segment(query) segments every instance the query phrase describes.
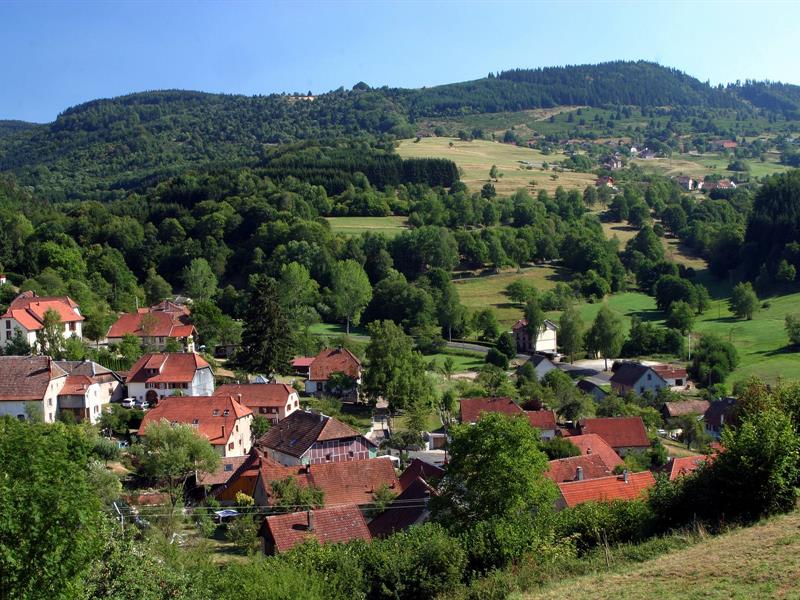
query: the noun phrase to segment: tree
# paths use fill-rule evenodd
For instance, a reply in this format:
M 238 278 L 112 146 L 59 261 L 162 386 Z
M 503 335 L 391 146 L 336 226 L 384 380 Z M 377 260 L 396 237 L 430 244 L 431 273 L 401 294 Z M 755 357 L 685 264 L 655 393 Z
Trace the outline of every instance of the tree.
M 621 319 L 605 305 L 603 305 L 596 317 L 591 328 L 587 333 L 586 338 L 586 346 L 591 352 L 601 352 L 605 360 L 605 370 L 608 371 L 608 357 L 614 357 L 618 356 L 622 348 L 624 341 L 623 325 Z
M 736 317 L 751 320 L 754 314 L 758 309 L 759 305 L 757 296 L 750 282 L 741 282 L 733 288 L 729 302 L 731 311 Z
M 515 340 L 513 336 L 510 332 L 504 332 L 497 338 L 496 345 L 496 349 L 508 359 L 513 359 L 517 353 Z
M 154 305 L 172 296 L 172 287 L 165 279 L 156 272 L 155 268 L 150 267 L 147 273 L 147 277 L 143 285 L 145 293 L 146 300 L 149 305 Z
M 127 364 L 132 365 L 142 354 L 141 340 L 131 333 L 124 334 L 122 339 L 118 346 L 118 351 Z
M 581 315 L 574 306 L 570 305 L 562 314 L 559 319 L 558 340 L 562 350 L 566 354 L 570 356 L 570 362 L 574 362 L 574 355 L 578 353 L 583 349 L 584 341 L 584 324 Z
M 217 279 L 208 262 L 203 258 L 195 258 L 191 262 L 183 271 L 181 277 L 185 292 L 188 296 L 194 300 L 207 300 L 214 297 L 217 292 Z
M 666 323 L 667 327 L 676 329 L 686 336 L 693 328 L 695 317 L 695 312 L 691 305 L 684 301 L 679 300 L 672 303 L 669 308 Z
M 545 319 L 545 315 L 539 303 L 536 299 L 531 299 L 527 302 L 524 313 L 527 323 L 526 327 L 532 341 L 532 345 L 535 349 L 539 336 L 543 331 L 545 327 L 544 321 Z
M 445 356 L 442 362 L 440 369 L 441 373 L 449 382 L 455 370 L 455 362 L 453 356 Z
M 253 278 L 244 320 L 244 327 L 242 335 L 242 345 L 234 357 L 234 363 L 240 368 L 252 373 L 263 373 L 267 375 L 286 372 L 291 355 L 292 335 L 288 320 L 279 302 L 276 281 L 264 275 L 258 275 Z
M 473 317 L 473 326 L 479 333 L 480 340 L 493 340 L 497 338 L 499 334 L 499 325 L 493 311 L 489 307 L 477 312 Z
M 258 414 L 254 416 L 251 426 L 251 434 L 253 443 L 267 433 L 271 427 L 271 423 L 269 419 L 263 415 Z
M 507 356 L 502 352 L 496 348 L 490 348 L 486 355 L 485 359 L 486 363 L 492 365 L 501 369 L 505 371 L 508 367 L 509 360 Z
M 693 351 L 692 362 L 688 369 L 690 376 L 699 384 L 709 387 L 715 384 L 723 383 L 726 378 L 738 365 L 738 353 L 732 344 L 713 334 L 704 334 Z
M 363 268 L 353 259 L 337 262 L 332 275 L 331 303 L 337 318 L 346 318 L 346 332 L 349 336 L 351 322 L 357 325 L 364 309 L 372 298 L 372 288 L 367 275 Z
M 511 518 L 536 510 L 538 516 L 543 517 L 551 512 L 556 493 L 554 485 L 542 475 L 548 468 L 547 457 L 539 448 L 534 432 L 526 418 L 513 418 L 497 413 L 487 413 L 474 425 L 462 425 L 451 429 L 450 459 L 440 486 L 440 496 L 430 499 L 435 519 L 461 527 L 498 518 Z
M 63 327 L 60 315 L 55 310 L 48 308 L 44 314 L 42 326 L 36 333 L 37 345 L 37 350 L 39 354 L 45 354 L 58 359 L 63 355 L 64 345 Z
M 785 320 L 785 328 L 789 339 L 790 345 L 796 346 L 800 345 L 800 317 L 793 315 L 786 315 Z
M 324 491 L 313 485 L 308 485 L 300 486 L 295 477 L 288 476 L 284 479 L 272 481 L 269 483 L 271 491 L 271 506 L 278 512 L 288 513 L 297 512 L 299 506 L 308 509 L 312 509 L 321 508 L 324 504 Z
M 503 177 L 503 173 L 501 172 L 500 171 L 496 165 L 492 165 L 490 169 L 489 177 L 497 182 L 499 181 L 499 178 Z
M 779 264 L 775 274 L 776 281 L 783 283 L 789 283 L 794 281 L 796 277 L 796 269 L 794 265 L 789 263 L 787 260 L 783 259 Z
M 505 291 L 509 298 L 514 302 L 521 304 L 526 304 L 529 300 L 537 297 L 537 291 L 535 287 L 526 281 L 518 279 L 507 286 Z
M 14 334 L 5 348 L 5 354 L 12 356 L 26 356 L 31 354 L 32 349 L 21 329 L 15 328 Z
M 179 424 L 174 425 L 166 420 L 148 425 L 142 442 L 131 450 L 139 461 L 139 472 L 152 480 L 166 482 L 173 507 L 182 499 L 186 481 L 198 471 L 205 472 L 213 472 L 219 467 L 220 457 L 206 438 L 197 433 L 196 429 L 189 425 Z
M 83 324 L 82 329 L 83 337 L 98 344 L 100 340 L 105 338 L 112 323 L 113 315 L 109 312 L 108 307 L 104 305 L 103 307 L 97 306 L 94 310 L 83 313 L 86 319 Z

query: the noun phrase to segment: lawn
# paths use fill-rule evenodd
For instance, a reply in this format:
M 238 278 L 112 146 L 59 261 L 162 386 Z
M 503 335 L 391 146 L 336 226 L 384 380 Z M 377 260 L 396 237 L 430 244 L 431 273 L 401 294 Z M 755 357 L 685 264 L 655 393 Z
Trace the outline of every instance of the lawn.
M 479 370 L 485 363 L 485 354 L 466 350 L 446 349 L 440 353 L 429 355 L 425 355 L 425 360 L 434 366 L 432 371 L 439 371 L 441 368 L 445 359 L 450 357 L 453 361 L 454 369 L 454 373 Z
M 613 563 L 610 572 L 599 569 L 596 573 L 564 580 L 555 585 L 522 595 L 514 596 L 518 600 L 540 600 L 569 598 L 575 600 L 603 599 L 628 600 L 651 598 L 677 600 L 702 598 L 708 600 L 766 598 L 800 598 L 800 511 L 789 515 L 773 518 L 748 528 L 738 529 L 716 537 L 711 537 L 685 548 L 648 560 L 637 565 L 623 564 L 615 568 Z
M 454 161 L 462 171 L 462 181 L 473 191 L 479 191 L 485 183 L 489 182 L 489 170 L 495 164 L 503 175 L 498 182 L 492 181 L 499 195 L 509 195 L 518 189 L 525 188 L 534 193 L 541 188 L 552 192 L 560 185 L 567 189 L 583 189 L 595 180 L 595 174 L 570 172 L 554 173 L 550 170 L 543 170 L 542 166 L 545 162 L 551 164 L 562 161 L 566 156 L 562 153 L 554 153 L 546 155 L 536 150 L 485 140 L 461 141 L 457 138 L 435 137 L 426 137 L 417 142 L 410 140 L 401 141 L 397 151 L 402 158 L 415 158 L 426 157 L 447 158 Z
M 565 269 L 555 266 L 545 265 L 525 268 L 519 272 L 515 269 L 503 272 L 472 276 L 467 273 L 456 273 L 453 280 L 459 293 L 461 301 L 470 311 L 474 312 L 488 307 L 493 309 L 501 325 L 510 327 L 515 321 L 523 316 L 522 308 L 509 300 L 504 292 L 508 285 L 517 280 L 524 280 L 534 285 L 537 289 L 544 290 L 553 288 L 558 281 L 568 281 L 568 275 Z
M 727 170 L 727 166 L 733 159 L 717 153 L 711 153 L 700 155 L 675 155 L 671 158 L 643 159 L 635 159 L 631 161 L 643 170 L 668 176 L 687 175 L 697 178 L 701 178 L 712 174 L 717 174 L 727 178 L 735 177 L 736 172 Z M 768 153 L 766 162 L 755 159 L 744 159 L 750 167 L 750 176 L 759 178 L 774 173 L 789 171 L 789 167 L 779 164 L 779 155 L 775 153 Z
M 406 217 L 400 216 L 387 216 L 385 217 L 326 217 L 327 221 L 329 222 L 334 233 L 341 233 L 347 235 L 359 235 L 364 232 L 381 233 L 391 237 L 395 236 L 407 229 Z

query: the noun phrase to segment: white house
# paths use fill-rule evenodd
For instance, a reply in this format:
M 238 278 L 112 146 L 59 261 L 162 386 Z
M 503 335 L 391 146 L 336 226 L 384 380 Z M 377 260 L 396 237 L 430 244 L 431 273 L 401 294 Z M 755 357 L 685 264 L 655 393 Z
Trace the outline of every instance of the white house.
M 157 403 L 161 398 L 178 395 L 187 396 L 212 396 L 214 389 L 214 378 L 210 366 L 200 355 L 193 353 L 154 353 L 143 355 L 131 368 L 127 381 L 128 395 L 139 400 L 147 400 L 151 405 Z
M 226 384 L 219 387 L 214 391 L 214 395 L 231 396 L 244 406 L 250 409 L 256 414 L 264 416 L 274 425 L 299 409 L 299 393 L 289 385 L 281 383 L 254 383 L 252 384 Z
M 669 386 L 668 382 L 652 368 L 637 362 L 630 362 L 626 361 L 617 363 L 612 366 L 614 373 L 610 380 L 611 386 L 613 391 L 620 395 L 624 394 L 631 391 L 637 394 L 642 394 L 649 391 L 655 394 L 661 389 Z
M 544 320 L 543 326 L 534 344 L 531 334 L 528 329 L 528 321 L 524 318 L 517 321 L 512 328 L 512 333 L 514 336 L 518 352 L 534 352 L 553 355 L 557 354 L 557 332 L 558 326 L 553 322 L 547 319 Z
M 59 395 L 66 383 L 68 374 L 48 356 L 0 356 L 0 416 L 6 415 L 21 419 L 40 417 L 45 423 L 53 423 L 56 419 L 58 411 Z
M 123 387 L 121 379 L 116 373 L 92 361 L 56 361 L 57 366 L 63 369 L 68 375 L 66 382 L 58 397 L 58 407 L 60 412 L 71 412 L 78 421 L 87 420 L 93 424 L 98 422 L 104 406 L 113 401 L 121 399 L 123 392 Z
M 21 331 L 29 345 L 34 346 L 36 339 L 36 332 L 42 330 L 46 311 L 53 311 L 58 315 L 64 328 L 64 337 L 82 337 L 82 322 L 84 318 L 80 313 L 79 306 L 70 297 L 41 297 L 30 291 L 24 291 L 13 300 L 4 314 L 0 318 L 0 343 L 4 348 L 12 340 L 17 330 Z

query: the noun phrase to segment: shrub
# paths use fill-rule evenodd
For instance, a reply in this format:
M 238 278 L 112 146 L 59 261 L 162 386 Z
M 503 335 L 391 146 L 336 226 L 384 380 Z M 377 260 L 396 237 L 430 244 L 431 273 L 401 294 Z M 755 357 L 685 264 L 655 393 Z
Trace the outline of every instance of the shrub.
M 556 517 L 556 532 L 559 537 L 576 536 L 578 550 L 583 551 L 602 544 L 616 544 L 622 542 L 631 542 L 644 539 L 654 532 L 655 522 L 654 513 L 650 505 L 644 500 L 636 501 L 588 502 L 561 511 Z

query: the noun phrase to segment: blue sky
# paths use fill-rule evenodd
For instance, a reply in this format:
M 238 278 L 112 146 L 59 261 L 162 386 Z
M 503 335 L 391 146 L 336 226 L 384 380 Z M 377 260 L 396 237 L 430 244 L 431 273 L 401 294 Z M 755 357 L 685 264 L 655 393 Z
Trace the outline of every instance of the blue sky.
M 364 81 L 369 84 L 414 87 L 472 79 L 507 68 L 587 63 L 618 59 L 646 59 L 677 68 L 712 83 L 749 79 L 769 79 L 800 83 L 799 50 L 800 2 L 613 2 L 426 2 L 236 2 L 44 2 L 0 0 L 0 117 L 44 122 L 53 120 L 61 110 L 84 101 L 152 89 L 177 88 L 230 93 L 259 94 L 284 91 L 320 92 Z

